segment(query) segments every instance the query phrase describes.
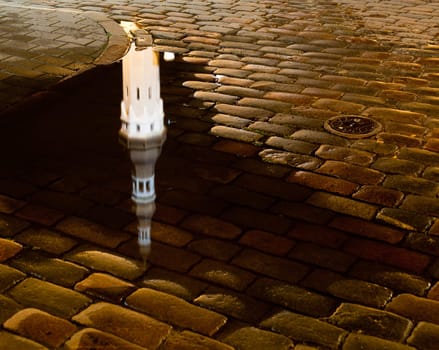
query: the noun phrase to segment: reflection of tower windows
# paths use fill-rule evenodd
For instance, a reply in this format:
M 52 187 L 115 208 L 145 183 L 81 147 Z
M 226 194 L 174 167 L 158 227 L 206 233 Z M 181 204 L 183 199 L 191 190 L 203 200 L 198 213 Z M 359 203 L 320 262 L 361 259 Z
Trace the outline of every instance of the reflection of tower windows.
M 133 186 L 132 188 L 133 200 L 143 202 L 148 202 L 155 199 L 155 194 L 154 175 L 146 178 L 132 177 L 132 182 Z
M 138 238 L 139 242 L 150 242 L 150 227 L 139 227 L 138 234 Z

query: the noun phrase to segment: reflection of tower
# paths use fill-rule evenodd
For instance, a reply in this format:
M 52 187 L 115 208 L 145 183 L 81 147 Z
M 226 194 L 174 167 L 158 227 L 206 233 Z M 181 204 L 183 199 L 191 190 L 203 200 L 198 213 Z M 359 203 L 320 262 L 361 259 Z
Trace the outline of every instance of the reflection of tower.
M 123 79 L 123 100 L 121 104 L 121 128 L 119 132 L 120 141 L 129 152 L 132 163 L 132 197 L 134 209 L 138 219 L 138 240 L 141 254 L 145 259 L 149 253 L 151 241 L 150 237 L 151 219 L 155 210 L 155 196 L 154 175 L 155 163 L 160 154 L 166 135 L 164 124 L 163 102 L 160 97 L 159 54 L 150 47 L 142 48 L 137 47 L 133 42 L 122 63 Z

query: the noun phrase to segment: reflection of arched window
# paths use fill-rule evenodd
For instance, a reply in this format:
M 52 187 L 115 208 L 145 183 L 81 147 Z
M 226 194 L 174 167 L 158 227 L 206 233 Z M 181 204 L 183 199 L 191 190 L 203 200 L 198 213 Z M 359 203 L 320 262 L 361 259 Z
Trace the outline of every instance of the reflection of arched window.
M 150 227 L 140 227 L 138 231 L 138 240 L 141 241 L 150 241 Z
M 150 199 L 155 196 L 154 195 L 154 176 L 152 176 L 148 178 L 141 178 L 133 177 L 133 196 L 135 199 L 144 200 Z

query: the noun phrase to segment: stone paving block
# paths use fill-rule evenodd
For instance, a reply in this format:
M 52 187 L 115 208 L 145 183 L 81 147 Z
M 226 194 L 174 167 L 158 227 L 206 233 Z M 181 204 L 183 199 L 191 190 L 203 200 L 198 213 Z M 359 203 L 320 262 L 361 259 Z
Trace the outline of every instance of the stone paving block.
M 411 345 L 417 348 L 425 350 L 435 350 L 439 341 L 439 326 L 437 325 L 425 322 L 419 322 L 413 331 L 407 342 Z
M 217 151 L 225 152 L 240 157 L 249 157 L 254 155 L 258 153 L 260 149 L 259 147 L 254 145 L 236 141 L 228 140 L 222 140 L 215 144 L 213 148 Z
M 3 325 L 6 329 L 25 337 L 54 348 L 61 346 L 77 329 L 75 325 L 61 318 L 50 315 L 37 309 L 28 308 L 18 312 L 6 321 Z
M 152 264 L 175 271 L 186 272 L 199 261 L 201 257 L 194 253 L 185 250 L 154 242 L 152 242 L 151 253 L 148 259 Z M 138 253 L 138 248 L 137 239 L 131 241 L 126 247 L 127 250 L 121 249 L 121 253 L 131 254 L 134 250 L 136 253 L 136 258 L 141 259 Z
M 288 217 L 315 224 L 325 224 L 329 222 L 335 214 L 331 211 L 326 209 L 318 208 L 314 206 L 303 203 L 296 203 L 292 202 L 282 201 L 275 205 L 272 209 L 273 212 L 279 213 Z
M 384 174 L 380 172 L 373 169 L 361 167 L 344 162 L 339 161 L 335 161 L 329 160 L 324 163 L 318 170 L 317 172 L 328 175 L 334 176 L 348 180 L 357 183 L 365 185 L 377 185 L 382 182 L 384 178 Z
M 422 113 L 412 112 L 408 110 L 402 110 L 390 108 L 378 107 L 371 107 L 364 111 L 364 114 L 374 118 L 382 119 L 386 121 L 393 121 L 401 123 L 414 124 L 421 125 L 424 120 L 426 116 Z
M 415 348 L 409 346 L 370 336 L 366 335 L 357 334 L 351 333 L 346 339 L 343 345 L 343 350 L 355 350 L 359 349 L 370 350 L 380 349 L 403 350 L 415 350 Z
M 327 133 L 327 132 L 311 130 L 298 130 L 290 136 L 292 139 L 299 140 L 306 142 L 309 142 L 317 144 L 325 144 L 339 146 L 339 147 L 348 145 L 348 141 L 344 138 Z
M 50 226 L 54 224 L 62 218 L 64 217 L 64 214 L 57 210 L 38 205 L 33 204 L 29 204 L 20 209 L 16 214 L 17 216 L 26 220 L 32 221 L 43 225 Z
M 315 317 L 329 316 L 337 306 L 336 300 L 331 297 L 326 296 L 316 293 L 295 285 L 267 278 L 259 278 L 248 290 L 248 294 L 259 299 L 287 308 L 291 310 Z
M 374 218 L 377 211 L 377 207 L 373 205 L 364 203 L 347 198 L 326 193 L 322 192 L 316 192 L 310 196 L 306 202 L 311 205 L 331 210 L 335 212 L 361 218 L 366 220 L 370 220 Z
M 342 329 L 319 320 L 287 311 L 281 311 L 260 323 L 261 327 L 280 333 L 293 339 L 293 341 L 301 342 L 305 342 L 322 346 L 332 349 L 338 349 L 347 332 Z
M 4 292 L 6 290 L 10 288 L 26 277 L 26 275 L 20 271 L 6 265 L 0 264 L 0 292 Z
M 220 338 L 222 341 L 230 345 L 236 349 L 249 350 L 268 350 L 272 349 L 283 350 L 287 350 L 293 348 L 293 342 L 289 338 L 282 335 L 252 327 L 241 327 Z
M 107 333 L 91 328 L 85 328 L 76 333 L 65 343 L 64 347 L 66 350 L 89 349 L 98 347 L 108 349 L 138 350 L 144 350 L 144 348 L 124 340 L 111 334 Z
M 288 200 L 300 202 L 307 198 L 313 191 L 303 186 L 298 185 L 281 181 L 268 177 L 249 174 L 243 174 L 237 178 L 234 184 L 245 188 L 252 191 L 265 194 Z
M 300 140 L 294 140 L 277 136 L 271 136 L 264 142 L 269 146 L 279 148 L 291 152 L 302 154 L 306 154 L 310 155 L 316 150 L 317 146 L 308 140 L 304 141 Z
M 92 203 L 89 201 L 73 194 L 51 191 L 39 191 L 32 195 L 31 202 L 41 205 L 47 206 L 51 208 L 72 214 L 78 214 L 84 212 L 92 206 Z
M 167 293 L 186 300 L 191 301 L 201 294 L 207 287 L 207 283 L 195 279 L 181 274 L 158 268 L 153 268 L 148 270 L 145 277 L 139 282 L 141 286 Z
M 161 200 L 164 204 L 169 205 L 175 206 L 183 209 L 190 210 L 197 212 L 204 215 L 217 216 L 226 206 L 226 202 L 218 199 L 214 201 L 210 200 L 212 199 L 206 195 L 201 194 L 193 193 L 186 191 L 176 189 L 174 190 L 170 190 L 161 196 Z
M 361 112 L 365 109 L 365 106 L 361 104 L 350 102 L 342 101 L 334 99 L 326 98 L 321 98 L 314 102 L 312 106 L 316 108 L 327 109 L 338 112 L 345 113 L 353 114 L 357 114 Z
M 314 189 L 321 190 L 336 193 L 343 195 L 351 195 L 358 188 L 358 184 L 342 179 L 334 178 L 332 177 L 305 171 L 299 171 L 293 170 L 286 180 L 289 182 L 300 184 Z
M 367 166 L 371 164 L 374 159 L 374 154 L 369 152 L 358 150 L 352 148 L 344 147 L 329 145 L 321 145 L 317 151 L 316 150 L 316 155 L 324 159 L 330 160 L 343 161 L 353 164 L 361 166 Z
M 353 233 L 364 237 L 371 238 L 383 241 L 394 244 L 399 242 L 405 237 L 405 232 L 388 226 L 378 224 L 360 219 L 355 218 L 346 216 L 338 216 L 330 222 L 329 226 L 343 231 Z
M 264 135 L 273 135 L 286 136 L 291 134 L 294 130 L 293 128 L 288 126 L 284 125 L 275 124 L 268 122 L 257 121 L 248 126 L 249 129 L 260 133 Z
M 292 229 L 292 230 L 288 232 L 288 236 L 300 240 L 318 244 L 318 245 L 330 247 L 335 248 L 340 247 L 347 238 L 347 235 L 341 231 L 336 230 L 326 226 L 302 222 L 298 222 Z
M 108 251 L 89 245 L 83 245 L 68 253 L 65 257 L 65 259 L 88 267 L 88 268 L 99 271 L 107 272 L 119 277 L 130 280 L 134 280 L 143 274 L 145 270 L 145 267 L 141 261 L 136 260 Z
M 377 215 L 377 219 L 388 224 L 393 225 L 397 227 L 405 230 L 422 232 L 427 230 L 432 224 L 434 220 L 433 216 L 422 215 L 418 213 L 414 213 L 408 210 L 396 208 L 383 208 Z
M 276 257 L 268 254 L 262 253 L 252 249 L 244 249 L 239 255 L 232 260 L 232 264 L 237 265 L 243 268 L 248 269 L 257 273 L 289 282 L 294 283 L 303 278 L 310 269 L 305 265 L 285 258 Z
M 74 289 L 79 292 L 86 294 L 92 297 L 95 297 L 117 303 L 117 302 L 121 302 L 123 298 L 129 294 L 135 287 L 134 285 L 125 281 L 119 279 L 110 275 L 105 274 L 101 273 L 94 273 L 89 276 L 75 285 Z
M 20 200 L 14 199 L 14 198 L 3 195 L 0 194 L 0 213 L 10 214 L 16 211 L 25 205 L 25 202 Z
M 437 236 L 428 236 L 424 234 L 416 233 L 410 233 L 407 238 L 406 243 L 406 247 L 432 255 L 439 256 L 439 241 Z
M 286 113 L 290 111 L 292 104 L 287 102 L 283 102 L 269 99 L 261 99 L 255 98 L 245 97 L 240 99 L 238 103 L 239 106 L 249 107 L 256 108 L 264 109 L 276 113 Z M 257 74 L 264 74 L 262 73 L 255 73 L 248 77 L 253 80 Z M 283 76 L 279 76 L 283 78 L 282 80 L 286 78 Z
M 262 106 L 250 106 L 234 105 L 222 104 L 220 103 L 215 105 L 215 109 L 217 112 L 239 117 L 247 119 L 256 120 L 265 120 L 272 116 L 275 113 L 266 109 Z
M 271 99 L 280 101 L 290 103 L 296 106 L 303 105 L 307 105 L 311 104 L 314 100 L 314 98 L 310 96 L 305 95 L 296 93 L 284 92 L 279 92 L 271 91 L 264 94 L 263 98 L 267 99 Z
M 150 349 L 157 349 L 164 340 L 170 333 L 171 327 L 150 317 L 122 307 L 103 302 L 99 302 L 91 305 L 89 307 L 73 317 L 72 320 L 79 323 L 84 326 L 93 328 L 110 333 L 137 345 Z
M 10 237 L 21 231 L 27 227 L 30 225 L 27 221 L 16 218 L 12 216 L 0 214 L 0 237 Z
M 210 238 L 205 239 L 200 239 L 193 242 L 189 244 L 188 248 L 193 251 L 202 256 L 219 260 L 223 261 L 227 261 L 234 257 L 241 248 L 237 245 L 227 242 L 216 239 Z
M 430 151 L 412 147 L 406 147 L 401 149 L 400 153 L 398 154 L 398 158 L 410 161 L 417 162 L 421 163 L 426 165 L 437 164 L 439 160 L 439 156 L 438 153 Z
M 181 222 L 184 217 L 186 217 L 187 214 L 185 210 L 181 210 L 173 207 L 168 206 L 158 203 L 156 203 L 156 210 L 153 218 L 158 221 L 160 221 L 168 224 L 175 225 L 180 222 Z
M 233 166 L 237 168 L 252 174 L 256 175 L 267 176 L 275 178 L 283 178 L 290 170 L 288 167 L 284 166 L 287 163 L 280 163 L 284 165 L 272 164 L 268 164 L 276 162 L 261 162 L 260 160 L 252 159 L 241 159 L 234 162 Z M 259 154 L 264 161 L 264 158 L 260 152 Z
M 4 322 L 19 311 L 25 307 L 12 299 L 2 294 L 0 294 L 0 324 Z
M 213 217 L 202 215 L 195 214 L 189 217 L 183 221 L 182 226 L 187 229 L 197 233 L 201 233 L 201 234 L 224 239 L 233 239 L 241 235 L 241 229 L 237 226 L 231 223 Z
M 7 350 L 19 349 L 34 350 L 48 350 L 48 348 L 31 340 L 27 339 L 5 331 L 0 331 L 0 348 Z
M 385 144 L 381 142 L 379 142 L 375 140 L 365 139 L 361 139 L 363 140 L 357 140 L 352 143 L 352 147 L 375 153 L 381 156 L 393 156 L 397 149 L 397 146 L 392 144 Z
M 398 175 L 393 175 L 387 176 L 383 183 L 384 187 L 390 188 L 405 192 L 412 193 L 425 196 L 430 196 L 435 197 L 439 190 L 439 185 L 435 182 L 410 176 Z
M 229 350 L 233 350 L 233 347 L 210 338 L 205 337 L 196 333 L 188 331 L 183 331 L 180 333 L 175 333 L 170 336 L 166 341 L 163 348 L 165 350 Z
M 122 228 L 134 220 L 134 216 L 133 214 L 120 209 L 106 206 L 102 205 L 97 205 L 86 212 L 82 215 L 88 220 L 98 224 L 104 225 L 108 228 L 118 230 Z
M 23 249 L 22 245 L 13 241 L 9 239 L 4 239 L 0 238 L 0 262 L 3 262 L 11 258 L 17 254 Z
M 151 235 L 152 239 L 159 241 L 166 244 L 172 245 L 177 247 L 181 247 L 186 245 L 193 240 L 193 235 L 187 231 L 174 226 L 154 221 L 153 220 L 151 228 Z M 136 230 L 132 233 L 137 233 L 137 228 Z
M 235 290 L 242 291 L 254 280 L 255 276 L 251 273 L 231 265 L 213 260 L 207 259 L 203 259 L 200 263 L 193 267 L 190 273 L 191 276 L 224 286 Z
M 386 306 L 386 310 L 403 316 L 411 319 L 418 322 L 420 321 L 424 321 L 432 323 L 439 324 L 439 301 L 429 299 L 408 294 L 401 294 L 396 297 Z
M 300 242 L 302 243 L 297 243 L 288 256 L 290 258 L 315 265 L 327 268 L 334 271 L 342 272 L 346 272 L 356 259 L 354 256 L 338 251 L 338 250 L 320 246 L 312 243 Z
M 414 195 L 407 195 L 404 200 L 400 208 L 405 210 L 409 212 L 421 213 L 425 215 L 438 216 L 439 212 L 439 205 L 436 200 L 430 197 Z
M 246 119 L 238 117 L 225 114 L 220 114 L 220 113 L 211 118 L 213 119 L 212 120 L 218 124 L 222 124 L 231 127 L 239 128 L 243 128 L 247 126 L 251 123 L 251 120 Z
M 30 307 L 39 308 L 56 316 L 66 318 L 70 317 L 89 304 L 91 300 L 83 295 L 63 287 L 61 287 L 51 283 L 42 281 L 34 278 L 27 278 L 9 291 L 9 295 L 21 304 Z
M 238 293 L 227 290 L 214 287 L 210 287 L 202 294 L 195 299 L 194 303 L 200 306 L 234 318 L 252 324 L 261 320 L 264 314 L 266 314 L 270 309 L 269 305 L 243 294 Z
M 55 258 L 45 256 L 35 251 L 28 251 L 11 261 L 10 265 L 28 274 L 66 287 L 70 287 L 83 278 L 88 274 L 88 270 L 84 267 Z
M 362 200 L 368 202 L 372 204 L 376 204 L 381 205 L 387 207 L 394 207 L 401 203 L 404 197 L 404 193 L 400 191 L 389 189 L 384 188 L 380 186 L 373 186 L 365 185 L 352 195 L 353 198 Z
M 224 219 L 237 225 L 266 231 L 281 234 L 287 231 L 291 225 L 291 221 L 279 215 L 267 212 L 263 212 L 249 208 L 233 206 L 225 211 L 221 216 Z
M 386 339 L 397 342 L 404 342 L 411 330 L 413 326 L 412 322 L 408 319 L 399 316 L 395 314 L 377 309 L 346 303 L 342 303 L 333 315 L 328 318 L 329 322 L 339 327 L 350 331 Z
M 15 240 L 23 244 L 38 248 L 52 254 L 59 255 L 64 253 L 68 251 L 76 245 L 77 241 L 68 237 L 62 235 L 54 231 L 48 229 L 42 228 L 38 228 L 34 227 L 26 230 L 19 234 L 14 237 Z
M 221 198 L 223 200 L 243 206 L 262 210 L 266 210 L 274 203 L 275 199 L 271 196 L 269 196 L 245 189 L 238 186 L 230 185 L 219 185 L 211 190 L 209 194 L 215 197 Z
M 250 230 L 243 235 L 239 241 L 239 243 L 243 244 L 249 247 L 268 253 L 275 255 L 280 256 L 287 254 L 291 249 L 294 245 L 294 241 L 280 236 L 263 231 L 255 230 Z
M 287 166 L 300 169 L 307 170 L 314 170 L 318 168 L 321 162 L 318 158 L 311 156 L 280 151 L 273 149 L 265 149 L 258 154 L 264 162 L 271 163 L 274 165 L 278 164 L 283 166 Z
M 386 264 L 403 269 L 403 270 L 415 273 L 420 274 L 425 270 L 430 263 L 431 259 L 429 256 L 403 248 L 398 247 L 378 242 L 354 238 L 350 238 L 344 245 L 343 250 L 358 257 L 369 260 Z
M 198 307 L 174 296 L 150 289 L 142 288 L 131 294 L 126 300 L 126 304 L 130 307 L 134 309 L 147 314 L 162 321 L 185 329 L 189 329 L 207 336 L 211 336 L 226 324 L 227 318 L 215 312 Z
M 263 92 L 259 90 L 253 88 L 237 86 L 229 85 L 222 85 L 217 88 L 218 92 L 235 96 L 242 97 L 261 97 L 263 94 Z
M 383 307 L 391 298 L 393 294 L 391 290 L 373 283 L 352 279 L 346 278 L 340 274 L 326 270 L 316 269 L 304 279 L 302 283 L 305 287 L 314 289 L 324 293 L 328 293 L 338 298 L 378 308 Z
M 76 217 L 68 217 L 60 222 L 56 227 L 58 229 L 77 238 L 83 239 L 103 246 L 109 248 L 114 248 L 128 239 L 130 235 L 124 232 L 111 229 L 84 219 Z

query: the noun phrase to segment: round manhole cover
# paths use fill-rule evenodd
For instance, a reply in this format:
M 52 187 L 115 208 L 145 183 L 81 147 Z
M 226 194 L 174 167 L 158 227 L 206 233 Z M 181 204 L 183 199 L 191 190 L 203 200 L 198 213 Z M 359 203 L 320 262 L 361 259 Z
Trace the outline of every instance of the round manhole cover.
M 325 122 L 324 126 L 326 130 L 334 134 L 345 137 L 350 138 L 363 138 L 372 136 L 379 132 L 382 128 L 380 123 L 370 118 L 361 116 L 353 115 L 345 115 L 343 116 L 337 116 L 329 119 Z

